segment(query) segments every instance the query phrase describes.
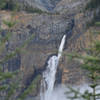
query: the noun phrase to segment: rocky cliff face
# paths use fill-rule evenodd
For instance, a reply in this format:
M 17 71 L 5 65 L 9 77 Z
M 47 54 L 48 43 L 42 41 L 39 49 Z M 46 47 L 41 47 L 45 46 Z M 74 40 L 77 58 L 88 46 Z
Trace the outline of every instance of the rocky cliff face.
M 52 55 L 57 54 L 57 51 L 61 40 L 64 34 L 70 33 L 70 32 L 74 26 L 73 16 L 71 16 L 67 18 L 65 18 L 61 15 L 56 15 L 40 14 L 35 14 L 17 13 L 14 18 L 16 19 L 17 16 L 18 23 L 9 31 L 12 33 L 11 39 L 5 44 L 6 49 L 4 51 L 9 53 L 12 51 L 16 50 L 16 48 L 20 48 L 32 35 L 34 36 L 31 41 L 29 41 L 27 45 L 21 50 L 21 52 L 16 54 L 16 56 L 6 62 L 3 66 L 4 71 L 8 70 L 9 71 L 13 72 L 17 70 L 19 70 L 21 71 L 18 76 L 20 78 L 21 76 L 21 82 L 20 80 L 21 88 L 22 89 L 18 90 L 18 95 L 24 91 L 39 74 L 40 76 L 45 69 L 47 62 L 48 58 Z M 8 30 L 8 28 L 7 26 L 3 24 L 3 20 L 10 20 L 11 18 L 11 13 L 9 12 L 1 11 L 1 26 L 3 30 L 1 34 L 2 34 L 4 37 Z M 34 97 L 35 96 L 39 89 L 36 88 L 36 92 L 33 93 Z M 72 34 L 69 34 L 69 38 L 71 35 Z M 37 82 L 40 83 L 40 81 Z
M 34 36 L 31 41 L 28 42 L 27 46 L 26 46 L 22 49 L 20 53 L 17 53 L 15 57 L 11 59 L 4 64 L 4 70 L 6 70 L 6 65 L 8 71 L 15 71 L 19 69 L 21 72 L 18 76 L 19 78 L 22 74 L 22 78 L 20 83 L 22 86 L 20 90 L 19 89 L 18 94 L 17 96 L 25 90 L 37 76 L 42 74 L 42 73 L 45 69 L 47 63 L 46 63 L 49 57 L 56 54 L 61 40 L 63 35 L 65 34 L 67 35 L 67 39 L 64 52 L 69 53 L 73 51 L 82 52 L 80 53 L 84 54 L 84 52 L 82 48 L 84 48 L 87 46 L 84 44 L 88 43 L 84 39 L 88 36 L 82 35 L 85 33 L 86 29 L 86 25 L 87 21 L 92 20 L 95 11 L 92 12 L 90 11 L 83 13 L 83 9 L 86 4 L 85 0 L 74 0 L 76 1 L 70 0 L 54 0 L 56 1 L 50 0 L 22 0 L 23 1 L 19 0 L 19 1 L 25 4 L 28 4 L 34 7 L 43 8 L 42 10 L 50 11 L 54 11 L 61 12 L 58 14 L 52 14 L 44 13 L 40 14 L 36 13 L 32 14 L 22 13 L 20 12 L 15 14 L 14 17 L 19 22 L 10 30 L 12 34 L 11 38 L 8 42 L 7 45 L 5 44 L 6 48 L 5 52 L 9 52 L 13 51 L 23 45 L 24 42 L 28 40 L 29 37 Z M 71 83 L 74 84 L 79 84 L 86 80 L 85 75 L 84 77 L 84 72 L 81 71 L 79 62 L 73 61 L 73 63 L 68 61 L 68 59 L 65 54 L 62 58 L 59 67 L 57 75 L 57 78 L 56 83 L 61 82 L 65 84 Z M 7 33 L 8 27 L 3 24 L 3 20 L 10 20 L 11 18 L 11 12 L 0 11 L 0 23 L 3 30 L 2 32 L 2 36 L 3 36 Z M 37 95 L 37 93 L 39 89 L 36 88 L 36 92 L 35 93 L 29 95 L 33 96 Z M 37 83 L 39 85 L 40 81 L 39 79 Z
M 34 8 L 38 8 L 44 11 L 53 12 L 61 12 L 67 9 L 68 10 L 69 9 L 78 8 L 80 5 L 80 8 L 84 6 L 84 4 L 87 4 L 85 3 L 89 1 L 87 0 L 73 0 L 75 1 L 71 0 L 17 0 L 24 6 L 29 6 Z

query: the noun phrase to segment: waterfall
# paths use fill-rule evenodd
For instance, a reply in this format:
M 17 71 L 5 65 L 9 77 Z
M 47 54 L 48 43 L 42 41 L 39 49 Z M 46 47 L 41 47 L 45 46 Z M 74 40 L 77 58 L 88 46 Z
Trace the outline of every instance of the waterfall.
M 58 52 L 58 55 L 56 56 L 49 57 L 51 58 L 48 60 L 48 63 L 46 71 L 43 72 L 43 79 L 41 83 L 41 87 L 40 98 L 42 100 L 51 100 L 51 96 L 54 88 L 55 80 L 56 73 L 58 64 L 59 64 L 59 59 L 61 58 L 64 46 L 66 38 L 66 35 L 64 35 L 61 42 Z

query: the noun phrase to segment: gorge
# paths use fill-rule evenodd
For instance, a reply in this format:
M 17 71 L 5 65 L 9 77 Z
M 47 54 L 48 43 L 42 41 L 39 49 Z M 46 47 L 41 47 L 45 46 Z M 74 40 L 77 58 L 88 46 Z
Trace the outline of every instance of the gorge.
M 5 44 L 5 49 L 4 49 L 2 54 L 3 54 L 0 58 L 1 59 L 8 53 L 15 52 L 17 48 L 21 48 L 21 51 L 20 52 L 18 51 L 15 56 L 6 61 L 2 66 L 3 66 L 3 71 L 6 72 L 16 72 L 18 69 L 19 71 L 15 79 L 12 79 L 13 84 L 14 83 L 18 83 L 19 85 L 14 94 L 10 99 L 11 100 L 61 100 L 66 100 L 65 91 L 66 93 L 66 88 L 60 85 L 62 85 L 67 86 L 65 85 L 79 86 L 84 83 L 88 83 L 89 81 L 86 75 L 87 72 L 81 69 L 80 67 L 81 61 L 79 61 L 79 62 L 75 60 L 69 61 L 69 59 L 66 55 L 73 52 L 77 52 L 82 55 L 85 55 L 85 51 L 84 48 L 87 48 L 91 41 L 90 37 L 90 33 L 88 29 L 87 24 L 91 22 L 97 14 L 98 16 L 99 14 L 99 6 L 95 9 L 91 10 L 86 10 L 85 8 L 89 0 L 17 0 L 21 7 L 21 11 L 17 12 L 15 10 L 15 12 L 7 10 L 0 10 L 0 25 L 1 29 L 0 34 L 1 37 L 5 37 L 7 33 L 7 32 L 11 32 L 12 34 L 10 38 Z M 10 29 L 4 23 L 5 19 L 7 21 L 12 21 L 12 20 L 16 21 L 16 22 L 15 26 Z M 2 92 L 0 95 L 0 100 L 5 100 L 6 94 L 5 92 L 3 96 L 1 96 Z M 26 46 L 22 48 L 20 47 L 23 46 L 26 41 L 28 41 L 27 45 L 24 45 Z M 55 96 L 55 98 L 50 99 L 49 95 Z M 8 79 L 8 80 L 3 83 L 10 83 L 10 79 Z M 29 90 L 31 85 L 31 91 L 27 92 L 28 88 Z M 83 91 L 85 86 L 88 88 L 86 85 L 82 87 Z M 25 9 L 29 9 L 26 12 Z M 31 40 L 28 40 L 31 36 Z

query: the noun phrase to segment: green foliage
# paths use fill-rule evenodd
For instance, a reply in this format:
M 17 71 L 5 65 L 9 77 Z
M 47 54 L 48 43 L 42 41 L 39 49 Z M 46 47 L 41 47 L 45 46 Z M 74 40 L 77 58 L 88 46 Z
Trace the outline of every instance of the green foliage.
M 11 96 L 12 97 L 15 92 L 16 94 L 16 89 L 20 88 L 19 87 L 19 78 L 17 82 L 15 81 L 10 83 L 9 86 L 8 90 L 9 90 L 6 96 L 5 100 L 11 100 Z
M 86 10 L 89 9 L 91 10 L 97 8 L 99 5 L 100 7 L 100 0 L 90 0 L 87 5 L 86 8 Z
M 87 25 L 87 28 L 91 26 L 95 26 L 94 25 L 99 26 L 100 14 L 100 13 L 99 11 L 98 16 L 95 12 L 93 18 L 91 21 L 88 21 L 86 27 Z M 96 22 L 96 23 L 95 24 L 95 22 Z M 98 24 L 99 25 L 97 25 L 97 24 Z
M 95 42 L 93 39 L 94 42 L 89 49 L 86 50 L 87 55 L 85 56 L 80 55 L 76 53 L 77 54 L 68 54 L 68 56 L 72 57 L 70 58 L 76 59 L 76 58 L 83 61 L 83 63 L 81 67 L 88 71 L 88 75 L 87 75 L 91 80 L 91 84 L 89 85 L 90 89 L 91 87 L 93 91 L 91 92 L 90 93 L 87 89 L 83 94 L 79 92 L 79 91 L 72 88 L 70 88 L 70 93 L 74 93 L 74 95 L 72 98 L 71 96 L 72 100 L 73 100 L 77 98 L 83 98 L 83 100 L 97 100 L 97 98 L 99 98 L 98 100 L 100 99 L 100 92 L 98 93 L 96 92 L 98 88 L 99 85 L 100 87 L 100 83 L 98 83 L 98 80 L 100 80 L 100 42 L 99 40 L 95 40 Z M 100 28 L 100 23 L 98 22 L 94 25 L 98 25 Z
M 8 78 L 12 78 L 13 77 L 13 73 L 8 72 L 4 73 L 5 72 L 0 72 L 0 80 L 4 80 Z
M 0 0 L 0 9 L 11 10 L 13 10 L 16 11 L 14 10 L 18 11 L 19 9 L 19 3 L 13 0 Z
M 100 0 L 90 0 L 87 4 L 85 8 L 85 11 L 90 10 L 94 12 L 94 14 L 92 20 L 88 21 L 87 24 L 87 28 L 91 26 L 94 26 L 96 21 L 98 23 L 99 20 L 100 22 Z M 98 9 L 99 12 L 98 13 L 96 9 Z
M 94 100 L 90 97 L 92 96 L 92 92 L 91 94 L 88 90 L 84 91 L 84 93 L 81 93 L 79 88 L 78 90 L 77 90 L 69 86 L 68 88 L 69 90 L 65 93 L 68 95 L 72 94 L 74 96 L 69 96 L 67 97 L 71 100 L 78 100 L 76 99 L 81 100 Z
M 0 91 L 6 90 L 8 87 L 7 85 L 2 85 L 4 86 L 0 86 Z
M 3 10 L 8 10 L 15 11 L 19 11 L 23 10 L 30 13 L 38 13 L 39 14 L 44 13 L 48 13 L 43 11 L 41 9 L 35 8 L 32 7 L 27 4 L 26 6 L 22 4 L 21 5 L 18 1 L 17 3 L 17 0 L 13 1 L 15 0 L 0 0 L 0 9 Z
M 6 6 L 6 0 L 0 0 L 0 9 L 4 9 Z
M 20 97 L 18 100 L 24 100 L 26 96 L 30 93 L 37 91 L 37 84 L 40 79 L 40 75 L 38 75 L 32 82 L 31 84 L 24 92 Z
M 31 6 L 27 6 L 23 8 L 25 9 L 24 10 L 30 13 L 38 13 L 39 14 L 44 13 L 41 9 L 30 7 Z
M 18 75 L 19 71 L 12 72 L 8 72 L 6 67 L 6 71 L 3 71 L 3 67 L 2 64 L 3 64 L 7 61 L 12 58 L 18 53 L 22 51 L 22 47 L 23 48 L 33 39 L 33 35 L 29 37 L 30 38 L 26 40 L 21 46 L 17 48 L 13 51 L 9 53 L 8 51 L 5 55 L 5 57 L 4 55 L 1 59 L 0 57 L 0 93 L 5 92 L 7 93 L 5 99 L 6 100 L 12 100 L 11 98 L 18 88 L 19 86 L 19 79 L 16 80 L 15 79 Z M 12 20 L 10 21 L 4 21 L 3 20 L 4 24 L 8 26 L 8 33 L 6 33 L 6 34 L 3 38 L 0 34 L 0 56 L 2 55 L 2 51 L 5 49 L 5 45 L 6 41 L 9 41 L 11 37 L 12 33 L 11 30 L 14 26 L 16 23 L 16 22 Z M 31 88 L 33 88 L 32 84 L 30 87 Z M 6 84 L 7 80 L 9 80 L 8 84 L 7 82 Z M 25 92 L 25 94 L 27 93 L 28 95 L 28 92 Z M 1 32 L 2 32 L 2 28 L 0 31 Z M 16 81 L 18 80 L 18 82 Z
M 96 22 L 95 24 L 96 26 L 100 26 L 100 22 Z
M 2 22 L 10 28 L 12 27 L 17 23 L 14 21 L 7 21 L 5 20 Z

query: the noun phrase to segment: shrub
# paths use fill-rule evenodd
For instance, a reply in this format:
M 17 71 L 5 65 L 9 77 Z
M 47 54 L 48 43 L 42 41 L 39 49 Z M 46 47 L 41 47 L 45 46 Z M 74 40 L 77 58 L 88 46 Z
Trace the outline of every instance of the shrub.
M 38 14 L 45 13 L 43 11 L 37 8 L 34 8 L 30 6 L 27 6 L 23 9 L 26 11 L 30 13 L 40 13 Z
M 86 55 L 84 56 L 81 55 L 76 53 L 77 54 L 69 54 L 70 57 L 74 59 L 82 60 L 83 62 L 81 66 L 82 68 L 88 71 L 89 72 L 85 74 L 89 77 L 90 81 L 91 79 L 90 83 L 91 82 L 89 85 L 89 88 L 93 89 L 91 90 L 93 91 L 90 91 L 86 89 L 85 88 L 85 92 L 81 93 L 80 91 L 79 93 L 79 89 L 77 90 L 72 88 L 68 88 L 71 90 L 67 92 L 72 93 L 75 95 L 68 97 L 72 99 L 70 100 L 77 100 L 78 97 L 78 100 L 100 100 L 100 87 L 99 89 L 100 85 L 100 81 L 99 83 L 100 79 L 100 40 L 96 39 L 97 36 L 98 38 L 98 34 L 100 37 L 100 31 L 97 31 L 95 35 L 95 33 L 93 34 L 91 34 L 91 44 L 90 48 L 86 48 Z M 100 22 L 96 22 L 95 24 L 99 27 L 100 27 Z
M 6 5 L 6 0 L 0 0 L 0 9 L 4 9 Z
M 0 0 L 0 8 L 1 10 L 5 10 L 18 11 L 23 10 L 30 13 L 37 13 L 41 14 L 42 13 L 47 13 L 45 12 L 44 12 L 41 10 L 37 8 L 32 8 L 34 7 L 27 5 L 29 4 L 25 5 L 21 4 L 17 1 L 15 0 L 16 1 L 12 0 Z
M 91 10 L 97 8 L 99 5 L 100 7 L 100 0 L 89 0 L 91 1 L 87 3 L 89 4 L 86 5 L 86 10 L 89 9 Z
M 0 0 L 0 9 L 3 10 L 19 10 L 19 6 L 18 2 L 11 0 Z

